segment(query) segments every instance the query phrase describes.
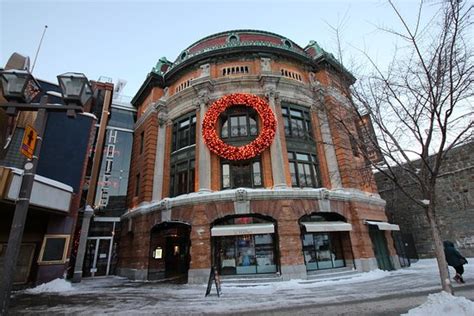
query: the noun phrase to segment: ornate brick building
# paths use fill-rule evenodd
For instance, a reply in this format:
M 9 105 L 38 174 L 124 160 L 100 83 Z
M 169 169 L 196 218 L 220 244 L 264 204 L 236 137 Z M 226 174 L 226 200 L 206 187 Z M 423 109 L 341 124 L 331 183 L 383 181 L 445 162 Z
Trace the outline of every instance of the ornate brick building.
M 268 32 L 249 30 L 240 30 L 220 33 L 202 39 L 185 49 L 173 63 L 163 57 L 148 75 L 132 102 L 137 111 L 128 194 L 129 211 L 123 215 L 118 273 L 135 279 L 160 279 L 187 275 L 189 283 L 206 281 L 211 266 L 215 265 L 222 275 L 272 275 L 280 279 L 302 278 L 321 270 L 336 271 L 351 269 L 366 271 L 377 268 L 390 269 L 399 266 L 390 231 L 399 227 L 388 223 L 384 210 L 385 202 L 378 196 L 374 180 L 363 159 L 351 145 L 351 141 L 337 124 L 334 113 L 343 114 L 347 125 L 356 129 L 356 122 L 347 104 L 350 99 L 349 85 L 356 79 L 314 41 L 304 48 L 287 38 Z

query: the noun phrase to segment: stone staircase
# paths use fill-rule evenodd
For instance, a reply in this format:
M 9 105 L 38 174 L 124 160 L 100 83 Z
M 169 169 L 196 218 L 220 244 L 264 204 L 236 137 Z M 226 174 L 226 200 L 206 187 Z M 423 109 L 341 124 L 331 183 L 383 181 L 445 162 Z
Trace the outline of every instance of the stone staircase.
M 263 274 L 261 275 L 244 275 L 246 276 L 238 275 L 228 275 L 220 276 L 221 284 L 225 286 L 227 285 L 240 287 L 245 287 L 262 285 L 283 281 L 282 275 L 272 274 Z
M 309 272 L 307 276 L 307 280 L 302 281 L 298 283 L 312 283 L 320 281 L 335 280 L 347 279 L 351 278 L 360 273 L 360 272 L 349 267 L 344 268 L 334 269 L 328 270 L 324 270 Z
M 263 274 L 261 275 L 228 275 L 220 276 L 221 284 L 225 286 L 227 285 L 232 286 L 243 287 L 263 285 L 283 281 L 283 276 L 275 274 L 273 275 L 271 274 L 267 275 Z M 309 283 L 313 283 L 321 281 L 334 280 L 348 279 L 354 276 L 361 272 L 347 267 L 345 268 L 326 270 L 317 271 L 308 273 L 306 280 L 299 280 L 298 284 L 299 283 L 304 284 Z

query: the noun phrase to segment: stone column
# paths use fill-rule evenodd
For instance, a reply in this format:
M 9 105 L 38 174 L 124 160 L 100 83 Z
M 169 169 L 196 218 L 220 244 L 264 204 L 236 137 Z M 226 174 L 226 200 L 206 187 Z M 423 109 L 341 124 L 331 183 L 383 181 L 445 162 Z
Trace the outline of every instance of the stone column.
M 209 99 L 209 92 L 206 90 L 201 90 L 198 94 L 197 105 L 199 109 L 200 113 L 199 118 L 199 131 L 198 140 L 199 154 L 198 164 L 199 188 L 199 192 L 203 193 L 211 191 L 211 162 L 210 153 L 209 149 L 205 143 L 201 134 L 202 130 L 202 123 L 207 110 Z
M 158 118 L 158 126 L 159 124 L 156 150 L 154 174 L 153 185 L 152 200 L 158 201 L 162 199 L 163 185 L 164 170 L 164 166 L 166 147 L 165 149 L 166 141 L 166 124 L 168 120 L 168 116 L 166 104 L 164 101 L 159 101 L 156 106 Z
M 85 208 L 83 215 L 82 227 L 81 228 L 80 239 L 78 247 L 74 269 L 74 273 L 73 275 L 72 282 L 75 283 L 81 282 L 82 278 L 83 270 L 83 265 L 86 248 L 88 233 L 90 225 L 91 218 L 94 212 L 92 208 L 88 204 Z
M 313 88 L 314 94 L 315 104 L 313 107 L 317 114 L 319 119 L 320 125 L 321 137 L 323 142 L 324 150 L 326 158 L 327 167 L 329 174 L 331 185 L 331 189 L 338 189 L 342 188 L 342 182 L 335 150 L 333 142 L 327 114 L 327 110 L 324 104 L 325 89 L 323 87 L 319 82 L 313 81 L 311 84 Z
M 283 154 L 281 141 L 280 136 L 280 123 L 277 117 L 277 126 L 274 139 L 270 147 L 271 159 L 272 171 L 274 187 L 276 189 L 282 189 L 287 187 L 285 173 L 285 168 L 283 158 Z M 270 107 L 276 115 L 276 99 L 278 99 L 278 93 L 276 92 L 274 87 L 266 87 L 265 90 L 265 94 L 268 99 Z

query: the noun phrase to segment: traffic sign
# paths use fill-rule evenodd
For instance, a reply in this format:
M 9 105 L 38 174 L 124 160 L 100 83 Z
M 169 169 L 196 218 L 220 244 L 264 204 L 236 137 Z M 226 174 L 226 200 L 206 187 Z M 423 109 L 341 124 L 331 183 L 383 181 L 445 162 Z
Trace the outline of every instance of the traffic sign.
M 35 129 L 29 125 L 27 125 L 25 129 L 25 130 L 22 141 L 21 150 L 20 150 L 23 155 L 30 159 L 32 158 L 34 153 L 37 139 L 37 133 Z

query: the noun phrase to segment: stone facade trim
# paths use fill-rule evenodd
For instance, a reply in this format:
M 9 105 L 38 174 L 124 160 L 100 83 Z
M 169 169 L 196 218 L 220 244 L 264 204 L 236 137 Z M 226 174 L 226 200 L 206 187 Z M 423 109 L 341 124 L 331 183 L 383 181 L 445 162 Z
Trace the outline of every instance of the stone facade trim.
M 174 207 L 209 203 L 213 202 L 232 201 L 241 203 L 245 201 L 258 200 L 301 199 L 324 201 L 329 200 L 359 202 L 382 207 L 387 203 L 375 194 L 370 194 L 354 189 L 348 189 L 330 190 L 323 188 L 313 189 L 309 188 L 301 189 L 294 188 L 276 189 L 260 189 L 238 188 L 230 190 L 211 192 L 196 192 L 172 198 L 166 198 L 160 201 L 146 202 L 142 202 L 137 208 L 129 210 L 126 214 L 122 215 L 122 220 L 160 210 L 168 210 Z

